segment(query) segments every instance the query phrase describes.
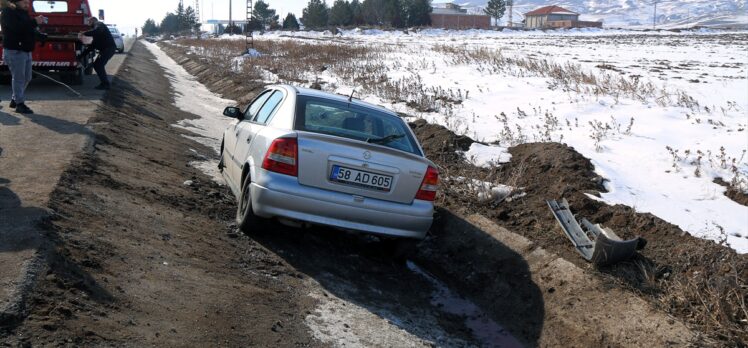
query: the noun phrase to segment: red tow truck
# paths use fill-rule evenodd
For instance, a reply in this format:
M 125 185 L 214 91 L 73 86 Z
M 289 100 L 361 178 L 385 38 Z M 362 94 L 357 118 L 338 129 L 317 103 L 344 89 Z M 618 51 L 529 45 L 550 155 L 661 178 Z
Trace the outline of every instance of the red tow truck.
M 39 26 L 39 31 L 48 35 L 47 40 L 43 42 L 38 42 L 36 47 L 32 54 L 33 60 L 33 70 L 46 73 L 59 73 L 62 81 L 69 84 L 78 85 L 82 84 L 84 76 L 92 74 L 93 70 L 92 65 L 94 54 L 92 53 L 84 57 L 76 58 L 87 48 L 78 38 L 78 33 L 91 29 L 86 23 L 92 15 L 88 0 L 64 0 L 50 1 L 32 0 L 29 11 L 32 18 L 42 14 L 49 20 Z M 0 60 L 0 83 L 5 84 L 10 83 L 11 77 L 7 65 Z M 2 58 L 2 49 L 0 45 L 0 59 Z M 0 40 L 2 40 L 2 32 L 0 32 Z

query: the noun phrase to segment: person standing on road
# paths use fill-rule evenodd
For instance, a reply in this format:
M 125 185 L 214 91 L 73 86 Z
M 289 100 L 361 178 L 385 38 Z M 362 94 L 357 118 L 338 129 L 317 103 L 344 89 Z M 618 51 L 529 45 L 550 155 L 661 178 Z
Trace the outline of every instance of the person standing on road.
M 94 88 L 101 90 L 106 90 L 110 89 L 110 83 L 105 68 L 107 63 L 114 55 L 117 48 L 114 40 L 108 28 L 103 22 L 99 22 L 97 18 L 91 17 L 89 20 L 89 25 L 94 26 L 92 30 L 83 33 L 80 35 L 92 37 L 93 39 L 92 44 L 81 54 L 84 56 L 94 49 L 98 50 L 99 54 L 93 64 L 93 66 L 100 80 L 100 84 Z
M 33 19 L 29 15 L 30 0 L 10 0 L 11 4 L 2 10 L 0 17 L 0 25 L 3 35 L 3 60 L 7 64 L 12 76 L 12 87 L 13 95 L 9 106 L 15 109 L 17 113 L 32 114 L 32 110 L 25 105 L 25 91 L 32 78 L 32 52 L 36 45 L 36 39 L 39 34 L 36 28 L 47 19 L 40 15 Z

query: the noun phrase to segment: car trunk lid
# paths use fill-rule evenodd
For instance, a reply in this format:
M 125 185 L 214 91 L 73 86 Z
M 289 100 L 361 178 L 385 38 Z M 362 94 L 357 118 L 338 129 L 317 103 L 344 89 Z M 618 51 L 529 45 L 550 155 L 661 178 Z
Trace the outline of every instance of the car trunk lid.
M 412 202 L 420 187 L 430 162 L 423 157 L 383 146 L 331 135 L 299 131 L 298 135 L 299 161 L 298 179 L 300 184 L 358 196 L 408 204 Z

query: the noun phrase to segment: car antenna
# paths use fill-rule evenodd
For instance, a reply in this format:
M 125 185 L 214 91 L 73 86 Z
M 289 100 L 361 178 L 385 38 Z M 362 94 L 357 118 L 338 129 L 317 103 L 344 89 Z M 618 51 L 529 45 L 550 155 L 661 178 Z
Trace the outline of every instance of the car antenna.
M 354 88 L 351 93 L 348 100 L 349 103 L 352 102 L 352 99 L 355 92 L 355 88 Z

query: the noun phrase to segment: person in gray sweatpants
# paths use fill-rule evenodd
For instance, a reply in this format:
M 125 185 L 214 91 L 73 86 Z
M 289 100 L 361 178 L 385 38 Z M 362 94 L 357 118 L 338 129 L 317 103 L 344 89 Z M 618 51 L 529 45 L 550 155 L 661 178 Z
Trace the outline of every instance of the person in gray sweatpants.
M 33 19 L 29 15 L 30 0 L 11 0 L 12 6 L 3 9 L 0 15 L 0 25 L 3 35 L 3 60 L 7 64 L 12 76 L 12 84 L 13 94 L 10 106 L 20 113 L 30 114 L 34 112 L 25 105 L 25 91 L 32 77 L 32 52 L 36 46 L 37 26 L 45 21 L 45 17 L 40 15 Z

